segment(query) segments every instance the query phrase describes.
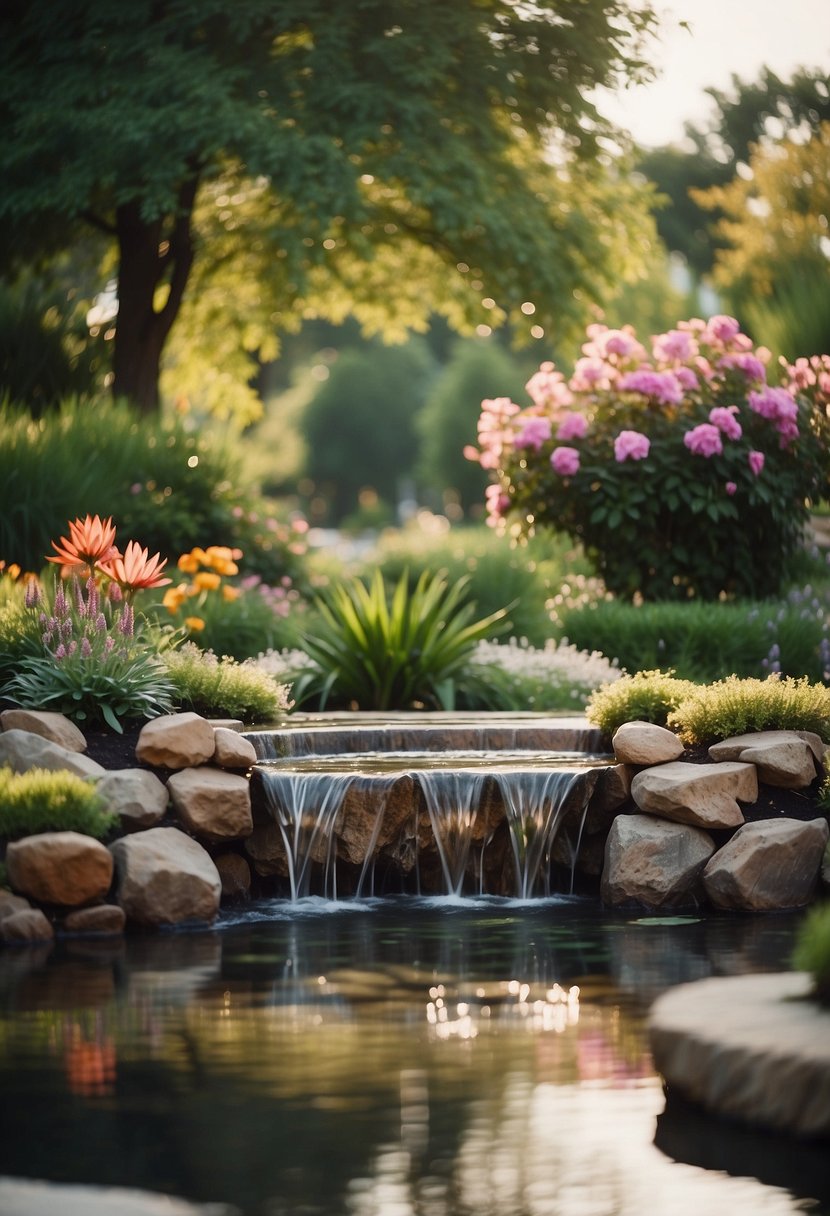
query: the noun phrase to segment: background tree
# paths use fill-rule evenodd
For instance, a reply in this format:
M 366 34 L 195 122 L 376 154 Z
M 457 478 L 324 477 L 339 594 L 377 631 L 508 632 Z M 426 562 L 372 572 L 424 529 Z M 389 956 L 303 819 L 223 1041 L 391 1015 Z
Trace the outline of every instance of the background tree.
M 474 324 L 482 293 L 497 298 L 504 316 L 521 319 L 521 303 L 534 300 L 542 326 L 569 320 L 594 288 L 634 254 L 643 220 L 642 194 L 623 174 L 618 177 L 612 217 L 599 241 L 593 221 L 602 216 L 603 165 L 576 171 L 578 157 L 593 158 L 607 129 L 589 99 L 595 87 L 643 75 L 642 40 L 653 14 L 614 0 L 566 0 L 523 6 L 504 0 L 357 0 L 346 5 L 328 0 L 137 0 L 9 0 L 0 16 L 0 217 L 6 230 L 1 253 L 5 271 L 71 246 L 85 225 L 99 233 L 119 286 L 112 389 L 148 411 L 158 408 L 160 360 L 184 303 L 193 302 L 191 326 L 210 318 L 210 340 L 217 341 L 238 321 L 236 349 L 274 354 L 274 330 L 313 315 L 343 315 L 354 291 L 368 325 L 380 324 L 378 290 L 397 284 L 390 326 L 425 325 L 422 272 L 442 311 L 456 323 Z M 227 282 L 233 278 L 245 316 L 225 313 Z M 595 199 L 587 220 L 573 186 Z
M 824 122 L 814 136 L 805 142 L 760 143 L 750 150 L 748 167 L 724 187 L 714 187 L 695 196 L 702 207 L 716 210 L 721 216 L 716 228 L 723 245 L 716 257 L 714 279 L 734 308 L 748 319 L 757 338 L 773 347 L 776 353 L 792 357 L 823 352 L 830 343 L 830 122 Z
M 425 400 L 436 367 L 424 339 L 414 339 L 404 345 L 387 346 L 377 342 L 342 351 L 332 366 L 330 376 L 308 404 L 301 424 L 307 451 L 305 475 L 314 485 L 308 514 L 314 523 L 335 524 L 362 511 L 365 515 L 385 513 L 388 522 L 395 522 L 395 507 L 413 479 L 418 447 L 414 421 Z

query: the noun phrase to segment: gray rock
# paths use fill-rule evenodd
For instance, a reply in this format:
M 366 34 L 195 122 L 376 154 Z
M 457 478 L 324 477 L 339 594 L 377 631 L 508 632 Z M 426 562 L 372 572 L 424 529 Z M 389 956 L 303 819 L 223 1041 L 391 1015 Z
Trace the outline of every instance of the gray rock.
M 207 852 L 199 843 L 175 828 L 158 827 L 122 838 L 110 846 L 118 874 L 117 899 L 130 921 L 145 925 L 159 926 L 188 922 L 212 922 L 218 911 L 221 892 L 221 881 L 215 865 Z
M 108 770 L 97 783 L 97 790 L 106 803 L 108 810 L 118 815 L 123 829 L 128 832 L 143 830 L 157 825 L 163 817 L 168 807 L 169 797 L 167 787 L 155 774 L 145 769 Z
M 24 773 L 35 768 L 53 771 L 68 771 L 86 779 L 93 779 L 102 776 L 106 769 L 90 758 L 32 732 L 15 728 L 0 732 L 0 766 L 8 766 L 16 773 Z
M 126 918 L 123 908 L 113 904 L 101 904 L 76 910 L 65 917 L 62 927 L 68 933 L 83 935 L 89 934 L 110 936 L 123 934 Z
M 711 903 L 716 907 L 752 910 L 770 910 L 801 907 L 809 903 L 815 893 L 824 851 L 830 834 L 826 819 L 805 822 L 787 818 L 746 823 L 711 859 L 703 873 L 704 888 Z
M 803 973 L 709 978 L 675 988 L 657 998 L 649 1016 L 649 1039 L 656 1066 L 668 1085 L 711 1112 L 800 1136 L 830 1137 L 830 1012 L 807 998 L 811 980 Z
M 804 731 L 762 731 L 732 737 L 709 747 L 709 755 L 714 761 L 737 760 L 755 764 L 760 781 L 780 788 L 801 789 L 810 785 L 823 770 L 824 744 L 818 735 Z
M 13 914 L 22 911 L 28 910 L 32 907 L 28 900 L 21 896 L 16 895 L 4 888 L 0 888 L 0 921 Z
M 222 768 L 239 769 L 246 769 L 256 762 L 257 756 L 253 744 L 234 730 L 219 726 L 214 729 L 215 751 L 211 762 Z
M 4 731 L 18 729 L 39 735 L 71 751 L 82 753 L 87 750 L 87 743 L 82 731 L 69 719 L 61 713 L 20 708 L 12 708 L 0 712 L 0 728 Z
M 711 837 L 701 829 L 672 823 L 645 815 L 618 815 L 612 825 L 606 843 L 600 896 L 605 904 L 616 905 L 633 901 L 655 908 L 696 903 L 700 875 L 716 848 Z

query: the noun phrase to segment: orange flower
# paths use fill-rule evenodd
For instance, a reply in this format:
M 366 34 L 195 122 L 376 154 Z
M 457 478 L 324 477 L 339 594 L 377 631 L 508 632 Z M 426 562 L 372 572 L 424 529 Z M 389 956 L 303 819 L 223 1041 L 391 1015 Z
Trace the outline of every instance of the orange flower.
M 189 598 L 187 583 L 181 583 L 175 587 L 170 586 L 165 593 L 161 605 L 174 615 L 177 612 L 183 603 Z
M 150 558 L 147 548 L 142 548 L 136 541 L 129 541 L 123 556 L 117 555 L 110 560 L 101 564 L 104 573 L 116 581 L 124 589 L 128 591 L 161 587 L 172 582 L 170 578 L 162 577 L 162 571 L 168 559 L 160 559 L 159 553 Z
M 192 632 L 199 632 L 205 628 L 205 621 L 201 618 L 192 616 L 185 618 L 184 622 L 185 626 Z
M 70 568 L 87 567 L 91 573 L 96 564 L 102 564 L 118 557 L 118 550 L 115 545 L 115 528 L 110 517 L 102 521 L 98 515 L 92 517 L 88 515 L 82 520 L 78 518 L 69 524 L 70 539 L 61 536 L 59 544 L 51 542 L 57 556 L 47 556 L 46 560 Z
M 200 561 L 195 551 L 180 555 L 177 564 L 179 569 L 183 572 L 189 574 L 194 573 L 199 569 Z
M 193 581 L 196 588 L 200 590 L 216 590 L 220 586 L 221 580 L 219 575 L 211 571 L 203 571 L 196 574 Z
M 232 602 L 238 599 L 242 593 L 241 589 L 230 585 L 224 585 L 222 588 L 222 597 L 225 602 Z

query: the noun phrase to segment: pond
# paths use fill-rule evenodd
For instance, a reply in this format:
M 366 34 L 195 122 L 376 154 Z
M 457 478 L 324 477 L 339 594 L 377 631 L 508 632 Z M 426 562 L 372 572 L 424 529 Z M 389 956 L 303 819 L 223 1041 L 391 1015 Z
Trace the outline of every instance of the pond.
M 667 1098 L 650 1060 L 644 1021 L 652 999 L 669 986 L 710 975 L 787 970 L 799 914 L 668 916 L 600 912 L 595 903 L 570 896 L 529 901 L 398 897 L 347 902 L 265 900 L 225 914 L 215 929 L 106 940 L 78 939 L 0 953 L 0 1175 L 133 1187 L 234 1206 L 244 1216 L 707 1216 L 830 1214 L 830 1181 L 825 1147 L 719 1123 Z

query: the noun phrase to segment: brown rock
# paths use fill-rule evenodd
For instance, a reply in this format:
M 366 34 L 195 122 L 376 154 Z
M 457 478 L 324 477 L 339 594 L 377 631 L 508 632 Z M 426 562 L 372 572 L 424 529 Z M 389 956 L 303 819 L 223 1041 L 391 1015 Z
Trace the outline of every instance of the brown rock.
M 53 771 L 68 771 L 86 779 L 93 779 L 101 776 L 105 771 L 103 766 L 77 751 L 68 749 L 38 734 L 15 728 L 0 733 L 0 766 L 8 766 L 16 773 L 24 773 L 35 768 Z
M 666 728 L 653 723 L 633 721 L 622 724 L 615 733 L 612 740 L 612 747 L 618 762 L 639 765 L 656 765 L 676 760 L 684 751 L 684 747 L 678 736 Z
M 757 773 L 753 765 L 734 762 L 706 765 L 678 761 L 642 771 L 632 781 L 631 796 L 640 810 L 666 819 L 707 829 L 730 828 L 741 825 L 745 820 L 738 802 L 753 803 L 758 797 Z
M 139 760 L 153 766 L 177 769 L 200 765 L 211 760 L 215 751 L 214 730 L 207 720 L 192 712 L 184 712 L 159 717 L 145 724 L 140 733 L 136 747 L 136 755 Z
M 222 883 L 222 897 L 232 899 L 247 898 L 250 893 L 252 877 L 249 863 L 244 857 L 237 853 L 228 852 L 215 856 L 214 861 Z
M 111 884 L 113 871 L 112 857 L 106 847 L 91 837 L 74 831 L 41 833 L 8 844 L 6 859 L 9 882 L 15 890 L 43 903 L 76 906 L 99 899 L 107 893 Z
M 15 895 L 3 887 L 0 891 L 0 921 L 11 915 L 21 911 L 29 910 L 31 906 L 28 900 L 21 896 Z
M 637 814 L 617 816 L 612 825 L 606 842 L 601 894 L 604 903 L 614 905 L 635 901 L 650 907 L 665 907 L 694 903 L 701 873 L 716 848 L 711 837 L 699 829 Z
M 71 751 L 81 753 L 87 751 L 87 742 L 82 732 L 72 721 L 60 713 L 19 708 L 12 708 L 0 712 L 0 727 L 3 731 L 18 729 L 39 735 Z
M 53 928 L 43 912 L 39 909 L 32 908 L 27 910 L 18 911 L 0 921 L 0 940 L 7 944 L 25 944 L 30 942 L 50 940 L 54 937 Z
M 252 862 L 256 873 L 262 876 L 279 876 L 284 877 L 289 874 L 289 865 L 285 847 L 280 830 L 275 822 L 256 824 L 251 834 L 244 841 L 245 852 Z
M 246 769 L 256 762 L 256 752 L 252 743 L 235 731 L 224 727 L 216 727 L 214 731 L 215 749 L 212 762 L 222 768 L 241 769 Z
M 772 910 L 801 907 L 811 902 L 816 889 L 823 855 L 830 833 L 826 819 L 818 819 L 807 822 L 784 818 L 745 824 L 712 858 L 703 873 L 704 888 L 711 903 L 716 907 L 752 910 Z
M 123 909 L 115 904 L 100 904 L 93 906 L 79 909 L 66 916 L 63 922 L 63 928 L 66 932 L 74 934 L 116 935 L 123 933 L 126 919 Z
M 589 800 L 584 827 L 586 833 L 591 834 L 601 831 L 607 831 L 620 809 L 629 799 L 632 779 L 634 774 L 631 765 L 616 764 L 600 769 L 594 790 Z
M 186 829 L 207 841 L 217 842 L 246 837 L 253 831 L 249 782 L 245 777 L 210 767 L 187 768 L 171 775 L 168 781 L 168 788 L 174 808 Z
M 221 891 L 221 881 L 215 865 L 209 855 L 199 843 L 175 828 L 157 827 L 122 838 L 110 846 L 118 872 L 118 901 L 130 921 L 147 925 L 166 925 L 184 922 L 212 922 L 218 910 Z

